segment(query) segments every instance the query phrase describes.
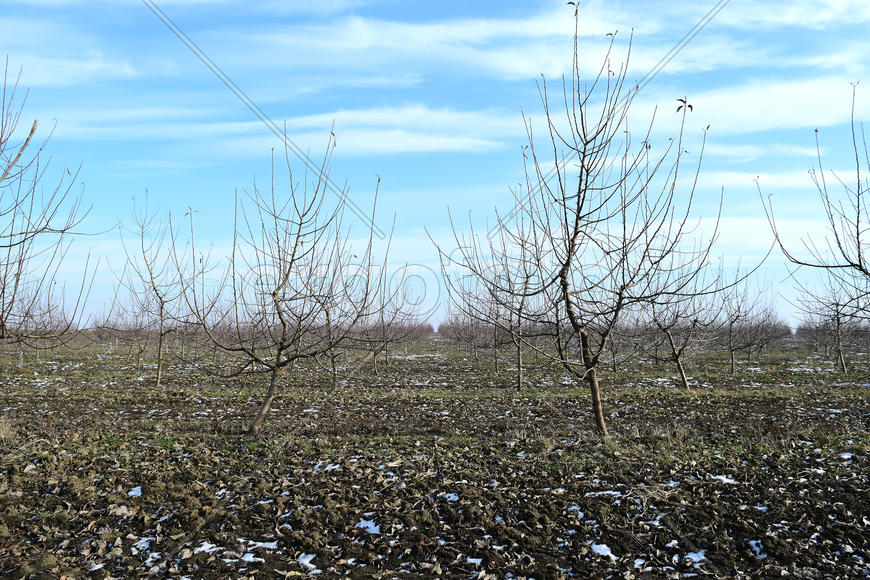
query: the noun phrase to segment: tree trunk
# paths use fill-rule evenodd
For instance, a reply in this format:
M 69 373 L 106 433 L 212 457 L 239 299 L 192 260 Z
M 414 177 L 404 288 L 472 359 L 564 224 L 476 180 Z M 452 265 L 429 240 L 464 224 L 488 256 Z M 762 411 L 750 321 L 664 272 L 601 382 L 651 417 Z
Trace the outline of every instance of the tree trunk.
M 728 345 L 730 356 L 730 374 L 735 374 L 735 350 L 733 342 L 733 327 L 729 324 L 728 341 Z
M 595 424 L 596 429 L 603 441 L 609 441 L 609 434 L 606 427 L 603 412 L 603 407 L 601 401 L 599 384 L 597 378 L 597 374 L 596 363 L 598 362 L 593 359 L 588 335 L 585 330 L 580 333 L 581 343 L 581 347 L 583 356 L 587 382 L 590 388 L 590 392 L 592 400 L 592 407 Z
M 277 383 L 283 371 L 283 367 L 276 367 L 272 369 L 269 388 L 265 397 L 258 411 L 257 415 L 248 428 L 248 434 L 255 436 L 259 434 L 263 423 L 271 408 L 272 403 L 276 395 L 277 387 Z
M 609 438 L 609 434 L 606 427 L 603 414 L 603 408 L 600 396 L 600 390 L 597 378 L 596 368 L 587 369 L 586 375 L 591 394 L 593 411 L 596 429 L 603 440 L 608 442 Z
M 494 370 L 497 376 L 499 370 L 499 366 L 498 347 L 496 338 L 496 331 L 494 326 L 492 346 L 493 344 L 494 366 Z
M 687 390 L 690 389 L 680 354 L 675 344 L 672 334 L 668 329 L 665 333 L 669 341 L 672 357 L 676 364 L 683 387 Z
M 161 384 L 163 359 L 162 359 L 165 330 L 165 318 L 163 305 L 161 303 L 160 312 L 160 322 L 158 338 L 157 353 L 157 371 L 156 375 L 155 388 L 159 389 Z
M 516 373 L 516 385 L 518 390 L 521 390 L 523 386 L 523 363 L 522 344 L 520 340 L 515 340 L 516 350 L 516 366 L 517 364 Z

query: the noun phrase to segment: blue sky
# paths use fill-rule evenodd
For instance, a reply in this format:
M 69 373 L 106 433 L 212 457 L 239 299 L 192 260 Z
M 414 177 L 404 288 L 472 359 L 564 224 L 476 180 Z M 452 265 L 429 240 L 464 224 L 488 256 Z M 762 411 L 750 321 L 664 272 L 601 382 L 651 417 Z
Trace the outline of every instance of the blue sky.
M 411 2 L 391 0 L 327 0 L 319 2 L 168 0 L 155 2 L 259 107 L 317 160 L 333 127 L 337 137 L 332 176 L 336 182 L 349 184 L 351 199 L 368 210 L 378 177 L 382 176 L 377 224 L 387 230 L 396 218 L 392 261 L 437 269 L 437 255 L 423 228 L 442 241 L 449 238 L 448 208 L 463 219 L 468 211 L 483 228 L 495 208 L 510 209 L 509 187 L 522 179 L 523 111 L 535 122 L 542 117 L 536 81 L 543 74 L 555 84 L 571 63 L 573 8 L 562 1 Z M 151 205 L 181 216 L 189 205 L 197 210 L 199 237 L 220 251 L 229 244 L 234 193 L 268 181 L 271 151 L 282 144 L 142 2 L 135 0 L 6 0 L 0 21 L 0 51 L 29 93 L 23 118 L 39 118 L 42 135 L 55 126 L 49 149 L 55 174 L 80 164 L 84 203 L 93 207 L 85 228 L 98 232 L 129 221 L 133 198 L 149 196 Z M 796 245 L 806 232 L 823 232 L 816 192 L 806 172 L 815 165 L 815 129 L 819 128 L 826 166 L 850 176 L 849 118 L 853 83 L 860 81 L 856 109 L 858 120 L 870 118 L 869 40 L 870 6 L 865 0 L 732 0 L 637 96 L 631 118 L 644 121 L 658 105 L 656 136 L 672 135 L 678 122 L 675 99 L 686 96 L 693 105 L 686 137 L 697 148 L 703 128 L 710 124 L 696 216 L 709 216 L 724 186 L 725 204 L 718 253 L 750 263 L 764 252 L 770 240 L 754 181 L 758 176 L 765 195 L 772 194 L 787 240 Z M 597 67 L 609 33 L 618 30 L 619 54 L 634 31 L 629 80 L 640 80 L 717 2 L 614 1 L 581 3 L 582 64 Z M 88 250 L 112 264 L 122 260 L 117 232 L 78 240 L 64 271 L 75 272 Z M 792 293 L 779 255 L 771 257 L 766 274 L 787 297 Z M 97 303 L 110 294 L 112 275 L 103 270 L 91 298 Z

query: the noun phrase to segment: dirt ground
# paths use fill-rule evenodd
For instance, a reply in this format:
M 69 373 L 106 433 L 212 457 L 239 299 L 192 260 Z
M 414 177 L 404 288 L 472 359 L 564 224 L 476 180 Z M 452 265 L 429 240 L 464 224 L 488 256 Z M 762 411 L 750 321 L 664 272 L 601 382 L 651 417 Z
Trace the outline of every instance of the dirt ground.
M 172 369 L 160 390 L 152 388 L 150 368 L 136 369 L 119 356 L 97 355 L 81 361 L 62 360 L 0 365 L 0 576 L 42 578 L 75 577 L 274 578 L 309 575 L 385 578 L 433 576 L 477 578 L 650 577 L 858 577 L 870 575 L 870 409 L 868 377 L 843 378 L 830 370 L 792 362 L 765 369 L 743 367 L 738 375 L 706 373 L 689 393 L 676 388 L 667 373 L 604 378 L 604 403 L 614 441 L 602 444 L 591 429 L 586 390 L 562 384 L 559 373 L 534 377 L 534 385 L 518 392 L 507 373 L 496 374 L 467 360 L 430 354 L 394 359 L 384 376 L 344 381 L 340 389 L 301 371 L 284 390 L 258 439 L 241 433 L 262 397 L 263 381 L 221 382 L 181 368 Z

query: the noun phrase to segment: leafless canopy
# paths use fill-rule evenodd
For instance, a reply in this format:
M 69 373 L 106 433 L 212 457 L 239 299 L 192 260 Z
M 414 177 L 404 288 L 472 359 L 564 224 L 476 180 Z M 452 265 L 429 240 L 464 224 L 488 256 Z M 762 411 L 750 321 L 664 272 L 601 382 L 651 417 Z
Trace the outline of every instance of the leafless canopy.
M 269 192 L 264 192 L 255 184 L 252 191 L 237 197 L 233 245 L 222 279 L 209 283 L 208 259 L 198 253 L 193 230 L 193 211 L 190 215 L 190 244 L 185 252 L 175 241 L 175 262 L 182 284 L 183 296 L 190 316 L 214 345 L 227 356 L 222 373 L 231 376 L 246 372 L 263 373 L 270 376 L 270 385 L 258 414 L 248 430 L 256 435 L 270 409 L 284 371 L 299 359 L 316 358 L 331 352 L 350 339 L 355 328 L 374 314 L 376 289 L 383 273 L 373 268 L 373 229 L 368 227 L 359 239 L 353 240 L 350 229 L 343 226 L 344 205 L 328 207 L 326 187 L 334 141 L 331 142 L 319 171 L 306 171 L 300 178 L 295 175 L 285 151 L 284 163 L 272 166 L 286 168 L 286 175 L 273 173 Z
M 526 184 L 514 191 L 516 207 L 509 215 L 498 218 L 497 233 L 489 238 L 460 232 L 454 223 L 457 250 L 453 253 L 441 251 L 451 287 L 460 291 L 464 275 L 478 280 L 492 296 L 512 296 L 498 301 L 514 317 L 550 329 L 550 353 L 576 381 L 586 380 L 591 390 L 595 426 L 602 437 L 607 437 L 597 379 L 598 367 L 612 333 L 623 316 L 635 309 L 667 299 L 670 304 L 707 290 L 697 284 L 707 264 L 715 234 L 702 241 L 692 240 L 695 223 L 690 216 L 704 143 L 694 156 L 685 149 L 682 130 L 690 107 L 680 106 L 681 131 L 666 143 L 653 143 L 651 119 L 640 139 L 634 139 L 628 115 L 635 90 L 626 83 L 626 64 L 615 65 L 611 59 L 614 41 L 599 69 L 589 78 L 581 68 L 580 52 L 575 32 L 573 69 L 561 85 L 561 111 L 553 108 L 546 80 L 539 85 L 546 121 L 546 138 L 540 141 L 534 135 L 532 122 L 527 120 L 528 146 L 523 149 L 526 163 Z M 557 169 L 552 179 L 547 172 L 554 163 Z M 566 158 L 577 159 L 570 164 L 559 163 Z M 688 180 L 683 176 L 689 163 Z
M 27 94 L 19 95 L 18 79 L 10 80 L 7 59 L 0 92 L 0 340 L 26 341 L 61 337 L 80 321 L 87 287 L 88 264 L 82 265 L 82 285 L 68 289 L 56 283 L 58 270 L 69 248 L 69 238 L 86 213 L 81 207 L 81 197 L 72 193 L 77 173 L 68 172 L 53 186 L 44 188 L 49 166 L 45 153 L 48 137 L 40 141 L 36 138 L 38 123 L 35 119 L 26 133 L 19 133 L 19 124 Z

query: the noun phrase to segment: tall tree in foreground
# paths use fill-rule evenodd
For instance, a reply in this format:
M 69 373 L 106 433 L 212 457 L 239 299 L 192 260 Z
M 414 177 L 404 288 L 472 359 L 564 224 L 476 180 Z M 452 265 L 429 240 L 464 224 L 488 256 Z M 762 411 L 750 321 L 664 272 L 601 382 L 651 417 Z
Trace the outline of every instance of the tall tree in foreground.
M 223 277 L 217 281 L 208 281 L 208 260 L 198 255 L 191 225 L 191 241 L 184 257 L 177 249 L 174 262 L 182 280 L 182 294 L 192 319 L 212 344 L 226 355 L 213 372 L 232 377 L 247 373 L 266 374 L 269 378 L 268 389 L 255 417 L 247 428 L 250 434 L 258 434 L 270 410 L 286 371 L 295 361 L 318 357 L 331 352 L 350 340 L 358 326 L 373 315 L 376 304 L 374 298 L 380 275 L 373 266 L 373 221 L 364 230 L 363 235 L 352 243 L 351 229 L 343 224 L 343 203 L 331 208 L 326 202 L 329 170 L 334 144 L 331 140 L 319 171 L 305 171 L 301 178 L 294 173 L 286 150 L 284 159 L 286 190 L 278 186 L 274 174 L 270 191 L 264 192 L 254 185 L 253 190 L 237 201 L 233 245 Z
M 13 342 L 56 341 L 73 329 L 81 319 L 88 287 L 89 264 L 83 263 L 81 284 L 69 288 L 63 283 L 57 284 L 57 273 L 69 249 L 69 238 L 87 212 L 82 210 L 80 197 L 71 192 L 78 174 L 67 171 L 55 185 L 44 187 L 48 169 L 43 153 L 49 139 L 36 141 L 38 122 L 34 120 L 24 139 L 20 140 L 16 137 L 26 95 L 18 100 L 18 82 L 8 79 L 8 59 L 0 86 L 0 340 Z
M 576 381 L 585 381 L 590 388 L 594 425 L 601 438 L 608 439 L 597 373 L 611 335 L 624 315 L 655 301 L 664 293 L 682 297 L 705 267 L 715 230 L 706 243 L 689 244 L 694 225 L 689 218 L 702 154 L 696 155 L 687 181 L 681 169 L 691 155 L 684 150 L 683 129 L 689 108 L 684 99 L 678 111 L 681 121 L 679 133 L 660 147 L 652 142 L 651 122 L 640 140 L 633 140 L 627 115 L 636 90 L 626 86 L 626 63 L 614 68 L 610 57 L 614 42 L 597 72 L 588 79 L 582 70 L 576 30 L 579 15 L 575 9 L 574 55 L 571 76 L 563 79 L 560 116 L 552 108 L 545 80 L 540 87 L 546 120 L 546 157 L 540 156 L 531 122 L 527 122 L 529 144 L 523 155 L 527 158 L 525 187 L 515 193 L 517 204 L 512 213 L 499 219 L 498 228 L 524 234 L 512 236 L 511 248 L 485 243 L 477 235 L 454 232 L 459 250 L 457 258 L 444 251 L 441 256 L 493 288 L 489 294 L 513 291 L 487 265 L 527 259 L 535 265 L 534 275 L 520 292 L 553 305 L 543 310 L 537 325 L 551 329 L 551 354 Z M 551 178 L 548 172 L 555 162 L 556 172 Z

